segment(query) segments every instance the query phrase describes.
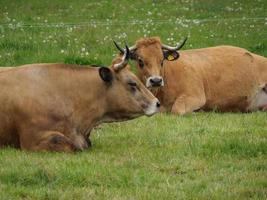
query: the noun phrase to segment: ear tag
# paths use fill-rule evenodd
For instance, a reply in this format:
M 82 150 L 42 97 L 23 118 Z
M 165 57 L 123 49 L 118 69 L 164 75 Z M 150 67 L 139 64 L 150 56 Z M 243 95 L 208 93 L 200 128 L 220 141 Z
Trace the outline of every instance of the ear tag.
M 170 61 L 174 60 L 174 56 L 171 54 L 169 54 L 167 58 L 168 61 Z

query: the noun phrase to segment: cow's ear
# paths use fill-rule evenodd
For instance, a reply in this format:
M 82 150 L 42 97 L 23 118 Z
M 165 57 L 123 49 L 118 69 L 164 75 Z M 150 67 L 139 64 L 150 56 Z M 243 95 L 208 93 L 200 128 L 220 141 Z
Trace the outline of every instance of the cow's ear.
M 113 75 L 111 70 L 109 68 L 105 67 L 100 67 L 99 70 L 99 74 L 101 78 L 104 82 L 111 83 L 113 79 Z
M 169 51 L 163 51 L 164 56 L 164 60 L 165 59 L 169 61 L 173 61 L 179 58 L 180 55 L 179 54 L 177 51 L 171 51 L 167 50 Z

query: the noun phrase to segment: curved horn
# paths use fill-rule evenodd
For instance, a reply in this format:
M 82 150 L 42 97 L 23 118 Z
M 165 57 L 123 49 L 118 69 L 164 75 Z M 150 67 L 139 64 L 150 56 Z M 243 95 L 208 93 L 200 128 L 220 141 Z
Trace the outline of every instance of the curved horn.
M 134 45 L 128 48 L 130 49 L 128 50 L 133 51 L 137 49 L 136 45 Z
M 126 48 L 122 58 L 122 61 L 120 63 L 114 64 L 114 68 L 117 72 L 118 71 L 124 68 L 128 63 L 128 62 L 130 55 L 130 51 L 127 45 L 126 44 Z
M 113 39 L 113 42 L 118 50 L 122 53 L 126 52 L 125 51 L 125 49 L 121 48 Z M 129 51 L 133 51 L 136 50 L 137 46 L 136 48 L 136 45 L 132 45 L 134 46 L 129 47 Z
M 187 37 L 186 37 L 180 41 L 175 47 L 167 46 L 169 45 L 162 44 L 162 48 L 168 50 L 173 51 L 177 51 L 183 47 L 187 40 Z
M 113 40 L 113 42 L 118 50 L 122 53 L 124 53 L 126 51 L 122 48 Z

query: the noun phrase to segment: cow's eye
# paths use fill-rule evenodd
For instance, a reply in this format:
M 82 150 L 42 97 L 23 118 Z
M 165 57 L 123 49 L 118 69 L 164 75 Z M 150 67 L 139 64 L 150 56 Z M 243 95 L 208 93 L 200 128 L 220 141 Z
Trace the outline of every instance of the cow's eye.
M 128 86 L 129 85 L 132 87 L 136 87 L 137 86 L 136 82 L 128 82 Z
M 144 67 L 144 63 L 142 59 L 139 58 L 138 61 L 138 63 L 141 69 L 142 68 Z
M 129 85 L 132 92 L 135 93 L 137 90 L 138 89 L 137 86 L 136 82 L 128 82 L 128 86 Z

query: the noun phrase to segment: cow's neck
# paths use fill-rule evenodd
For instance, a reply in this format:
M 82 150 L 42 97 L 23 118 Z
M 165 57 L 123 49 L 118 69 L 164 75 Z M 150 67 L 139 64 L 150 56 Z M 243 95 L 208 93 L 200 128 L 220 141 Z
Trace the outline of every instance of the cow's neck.
M 97 71 L 91 71 L 86 77 L 86 74 L 78 75 L 78 80 L 73 80 L 73 85 L 69 89 L 74 95 L 69 94 L 68 96 L 73 99 L 73 110 L 72 119 L 74 122 L 76 129 L 82 134 L 88 134 L 91 130 L 94 127 L 98 124 L 102 122 L 104 116 L 107 108 L 107 102 L 106 96 L 107 88 L 104 82 L 100 78 Z
M 164 81 L 164 86 L 163 86 L 159 88 L 154 92 L 153 93 L 159 100 L 161 103 L 161 110 L 164 111 L 170 111 L 171 107 L 171 106 L 169 101 L 170 97 L 169 91 L 170 85 L 176 84 L 178 83 L 170 83 L 168 78 L 168 74 L 173 73 L 167 67 L 163 67 L 161 73 L 161 75 Z

